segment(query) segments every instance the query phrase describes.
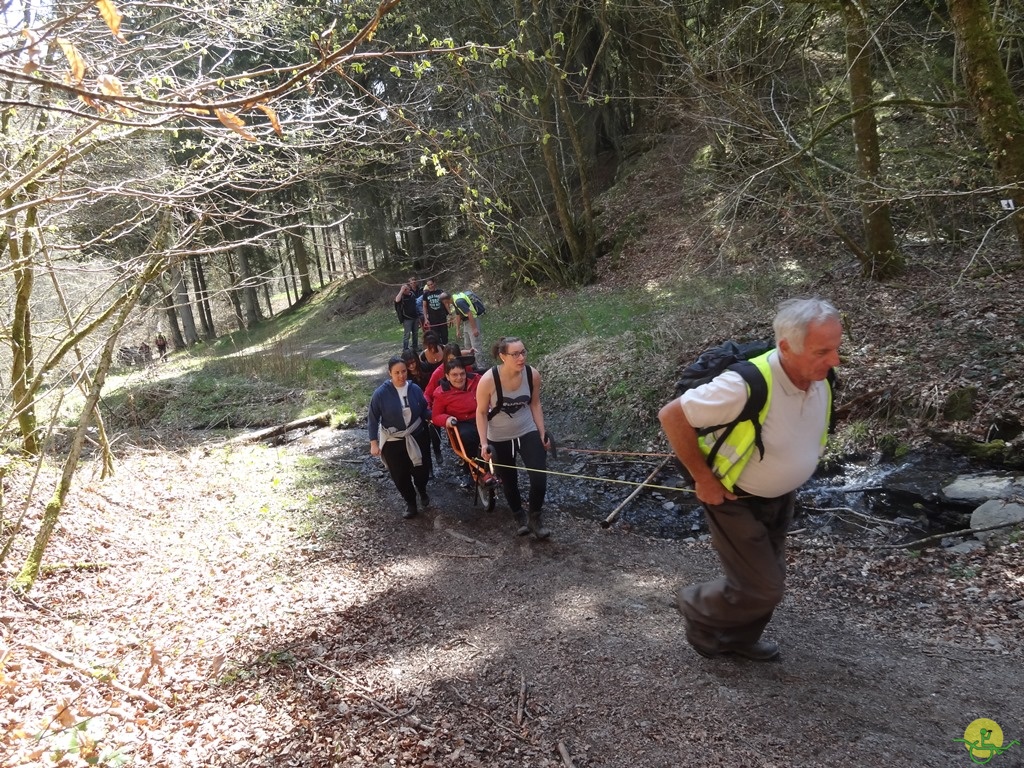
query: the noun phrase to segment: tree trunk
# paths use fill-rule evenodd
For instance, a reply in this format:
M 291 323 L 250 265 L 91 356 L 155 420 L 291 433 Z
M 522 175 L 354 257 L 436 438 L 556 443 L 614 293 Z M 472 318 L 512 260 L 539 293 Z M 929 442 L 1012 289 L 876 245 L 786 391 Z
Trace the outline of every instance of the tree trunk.
M 570 270 L 565 276 L 570 282 L 575 279 L 576 266 L 586 262 L 587 258 L 585 241 L 578 229 L 573 215 L 568 191 L 564 185 L 556 151 L 558 143 L 555 117 L 554 111 L 550 107 L 553 89 L 549 80 L 547 92 L 539 100 L 542 130 L 547 131 L 540 141 L 541 153 L 552 193 L 556 215 L 569 252 Z M 557 77 L 557 73 L 551 73 L 548 77 Z
M 295 231 L 299 222 L 293 216 L 293 225 L 284 231 L 291 245 L 295 260 L 295 270 L 298 274 L 299 282 L 301 287 L 299 293 L 299 300 L 305 299 L 313 294 L 309 273 L 309 260 L 305 244 L 300 232 Z
M 282 250 L 279 239 L 275 238 L 275 250 L 282 272 L 282 281 L 286 294 L 287 305 L 290 307 L 293 303 L 291 290 L 289 282 L 289 277 L 287 263 L 286 248 L 285 255 L 282 255 Z
M 34 584 L 40 571 L 44 554 L 57 523 L 72 482 L 92 420 L 91 415 L 98 412 L 98 404 L 118 341 L 118 335 L 149 283 L 158 277 L 161 259 L 155 257 L 138 278 L 125 299 L 113 324 L 113 331 L 103 346 L 85 403 L 81 411 L 68 454 L 64 461 L 61 477 L 54 494 L 46 506 L 40 526 L 33 541 L 33 545 L 18 575 L 11 585 L 16 589 L 26 593 Z
M 315 220 L 310 228 L 312 257 L 317 269 L 319 286 L 322 290 L 325 284 L 325 280 L 320 240 L 318 236 L 318 226 Z
M 338 276 L 336 264 L 334 256 L 334 244 L 331 235 L 331 229 L 326 226 L 321 226 L 318 222 L 317 230 L 320 234 L 320 238 L 322 242 L 323 246 L 326 274 L 328 282 L 332 281 Z
M 168 333 L 170 334 L 175 350 L 185 349 L 186 345 L 181 330 L 178 315 L 174 305 L 173 287 L 165 292 L 162 301 L 168 326 Z
M 269 281 L 264 281 L 262 284 L 265 299 L 267 306 L 268 317 L 273 318 L 274 316 L 271 293 L 270 292 Z
M 996 178 L 1004 187 L 1000 197 L 1013 201 L 1014 209 L 1012 219 L 1020 249 L 1024 251 L 1024 194 L 1019 183 L 1024 176 L 1024 119 L 1008 77 L 1001 64 L 998 46 L 991 24 L 991 10 L 987 0 L 950 0 L 949 7 L 960 54 L 961 66 L 968 94 L 978 113 L 981 131 L 993 161 Z
M 201 321 L 204 331 L 204 338 L 210 342 L 217 338 L 205 275 L 201 257 L 197 255 L 191 259 L 193 266 L 193 277 L 196 287 L 197 304 L 199 308 Z
M 593 164 L 593 155 L 585 151 L 584 145 L 576 126 L 566 93 L 563 79 L 559 77 L 554 80 L 557 97 L 556 103 L 562 116 L 573 153 L 574 163 L 578 174 L 581 214 L 577 219 L 577 228 L 581 241 L 581 251 L 575 263 L 574 278 L 585 284 L 589 283 L 594 279 L 595 255 L 597 237 L 593 211 L 590 184 L 590 174 Z
M 245 324 L 247 328 L 253 328 L 262 320 L 256 291 L 249 261 L 249 246 L 241 244 L 236 246 L 235 251 L 238 262 L 239 282 L 242 306 L 244 312 Z
M 35 270 L 30 257 L 32 246 L 32 230 L 36 227 L 37 207 L 32 205 L 27 211 L 20 238 L 12 214 L 8 220 L 6 239 L 13 269 L 15 286 L 15 298 L 10 330 L 12 356 L 11 371 L 12 396 L 22 441 L 22 446 L 26 453 L 33 455 L 39 452 L 38 428 L 34 397 L 30 383 L 33 377 L 34 361 L 31 316 L 31 302 L 34 284 Z
M 229 285 L 227 293 L 230 301 L 233 307 L 237 330 L 245 330 L 245 322 L 240 295 L 240 290 L 238 286 L 238 276 L 232 260 L 230 250 L 225 255 Z
M 173 304 L 182 327 L 183 343 L 185 347 L 198 343 L 199 340 L 187 287 L 180 263 L 170 265 L 169 272 L 174 299 Z
M 290 238 L 286 234 L 284 238 L 285 244 L 285 251 L 287 259 L 286 263 L 287 267 L 287 272 L 289 276 L 291 284 L 292 292 L 294 296 L 294 302 L 298 304 L 299 298 L 299 289 L 297 281 L 293 251 Z
M 859 169 L 859 183 L 857 193 L 861 205 L 866 247 L 862 251 L 862 268 L 865 275 L 881 280 L 896 276 L 905 270 L 905 262 L 897 246 L 891 220 L 888 200 L 881 200 L 879 140 L 875 112 L 873 108 L 873 84 L 869 49 L 870 39 L 866 18 L 867 0 L 841 0 L 846 27 L 846 50 L 853 115 L 852 123 L 855 152 Z
M 340 238 L 339 245 L 341 266 L 343 273 L 346 272 L 351 279 L 355 279 L 356 275 L 355 265 L 352 256 L 352 245 L 349 240 L 346 226 L 343 220 L 339 225 L 339 232 Z

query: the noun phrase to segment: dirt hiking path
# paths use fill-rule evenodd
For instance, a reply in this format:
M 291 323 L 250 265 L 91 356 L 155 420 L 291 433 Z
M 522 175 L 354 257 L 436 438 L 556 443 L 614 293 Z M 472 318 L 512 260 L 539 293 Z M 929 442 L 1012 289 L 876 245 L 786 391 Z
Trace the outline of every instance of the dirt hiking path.
M 400 501 L 366 451 L 364 430 L 320 431 L 277 448 L 185 439 L 178 446 L 140 442 L 121 457 L 118 482 L 85 482 L 64 519 L 49 560 L 55 565 L 27 600 L 5 592 L 0 605 L 2 765 L 108 765 L 169 766 L 550 766 L 656 768 L 675 766 L 971 766 L 960 737 L 975 718 L 990 718 L 1002 726 L 1007 742 L 1024 734 L 1019 618 L 1024 599 L 1019 546 L 958 561 L 942 553 L 886 557 L 794 540 L 790 590 L 768 631 L 783 644 L 781 662 L 703 659 L 686 646 L 672 597 L 678 584 L 716 574 L 715 556 L 706 544 L 646 539 L 554 510 L 551 542 L 515 537 L 504 502 L 491 514 L 476 511 L 444 470 L 431 488 L 433 509 L 410 522 L 400 519 Z M 1024 747 L 1012 747 L 992 765 L 1024 766 Z

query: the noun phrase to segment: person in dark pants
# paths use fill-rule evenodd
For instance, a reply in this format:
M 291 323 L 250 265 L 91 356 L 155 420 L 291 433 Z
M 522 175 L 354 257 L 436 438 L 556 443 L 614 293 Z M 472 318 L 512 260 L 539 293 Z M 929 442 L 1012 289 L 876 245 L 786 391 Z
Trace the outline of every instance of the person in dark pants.
M 419 336 L 420 316 L 417 306 L 417 301 L 422 292 L 415 277 L 411 277 L 400 289 L 395 298 L 395 307 L 398 318 L 403 327 L 403 351 L 410 348 L 418 354 L 419 344 Z
M 541 522 L 547 482 L 546 467 L 546 450 L 551 446 L 545 431 L 540 395 L 541 377 L 539 372 L 526 364 L 526 348 L 521 339 L 506 336 L 493 346 L 492 355 L 501 363 L 483 374 L 477 386 L 476 425 L 482 441 L 481 456 L 496 463 L 495 471 L 501 480 L 503 490 L 516 522 L 518 536 L 532 532 L 539 539 L 547 539 L 551 533 Z M 516 455 L 521 457 L 529 478 L 528 511 L 524 514 L 516 464 Z M 496 378 L 500 381 L 501 395 L 499 399 Z
M 430 379 L 430 375 L 421 362 L 421 358 L 411 350 L 406 350 L 401 353 L 401 358 L 406 364 L 409 381 L 418 385 L 425 394 L 427 385 Z M 439 465 L 443 464 L 443 456 L 441 452 L 441 436 L 429 423 L 427 430 L 434 457 Z M 430 479 L 434 479 L 432 463 L 429 454 L 424 457 L 425 462 L 428 463 L 428 474 Z M 428 400 L 428 406 L 432 405 Z
M 427 491 L 430 469 L 430 449 L 428 427 L 430 412 L 420 386 L 408 381 L 407 365 L 397 356 L 388 362 L 389 380 L 381 384 L 372 395 L 368 411 L 367 426 L 371 456 L 381 456 L 395 485 L 406 504 L 405 518 L 413 518 L 417 513 L 417 493 L 424 509 L 430 504 Z
M 725 438 L 716 455 L 713 469 L 705 460 L 719 433 L 698 434 L 698 430 L 729 424 L 738 417 L 748 397 L 748 386 L 739 373 L 728 370 L 707 384 L 688 391 L 662 408 L 658 415 L 672 449 L 694 480 L 696 497 L 703 503 L 712 541 L 721 562 L 723 576 L 708 582 L 683 586 L 676 598 L 686 626 L 686 639 L 700 655 L 708 657 L 730 654 L 764 662 L 779 655 L 779 645 L 761 637 L 785 591 L 785 537 L 793 517 L 796 490 L 813 475 L 827 440 L 832 399 L 829 371 L 838 364 L 843 330 L 838 310 L 821 299 L 796 299 L 781 304 L 773 322 L 777 348 L 751 360 L 768 385 L 768 400 L 758 419 L 761 424 L 761 446 L 757 444 L 754 422 L 739 422 Z
M 441 299 L 444 293 L 437 285 L 433 278 L 427 278 L 422 296 L 423 301 L 424 329 L 435 333 L 439 344 L 443 346 L 448 344 L 449 335 L 448 328 L 448 312 Z
M 432 408 L 432 421 L 435 426 L 441 428 L 450 426 L 457 429 L 467 456 L 474 458 L 480 454 L 480 439 L 475 423 L 476 405 L 476 390 L 480 375 L 467 371 L 463 362 L 456 357 L 445 364 L 445 377 L 435 393 Z M 470 475 L 470 466 L 465 466 L 466 476 L 463 486 L 471 489 L 473 485 Z

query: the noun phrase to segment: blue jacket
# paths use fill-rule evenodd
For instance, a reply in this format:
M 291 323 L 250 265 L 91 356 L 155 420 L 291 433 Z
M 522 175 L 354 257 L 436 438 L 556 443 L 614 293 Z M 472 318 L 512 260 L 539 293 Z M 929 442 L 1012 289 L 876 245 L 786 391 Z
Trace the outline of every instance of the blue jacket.
M 370 441 L 379 440 L 379 426 L 400 430 L 406 429 L 402 413 L 403 405 L 393 384 L 388 380 L 380 385 L 372 395 L 368 409 L 367 430 Z M 409 405 L 412 411 L 412 420 L 421 419 L 424 427 L 430 418 L 430 410 L 422 390 L 417 384 L 409 382 L 408 387 Z

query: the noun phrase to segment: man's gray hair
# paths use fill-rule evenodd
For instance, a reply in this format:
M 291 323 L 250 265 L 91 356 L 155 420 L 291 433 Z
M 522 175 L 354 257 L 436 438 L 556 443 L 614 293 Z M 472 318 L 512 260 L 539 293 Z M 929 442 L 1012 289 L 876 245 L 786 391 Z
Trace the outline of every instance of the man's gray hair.
M 798 353 L 802 351 L 808 328 L 813 325 L 832 320 L 841 321 L 840 312 L 828 301 L 818 298 L 807 298 L 803 299 L 790 299 L 780 303 L 773 324 L 776 346 L 785 338 L 794 352 Z

